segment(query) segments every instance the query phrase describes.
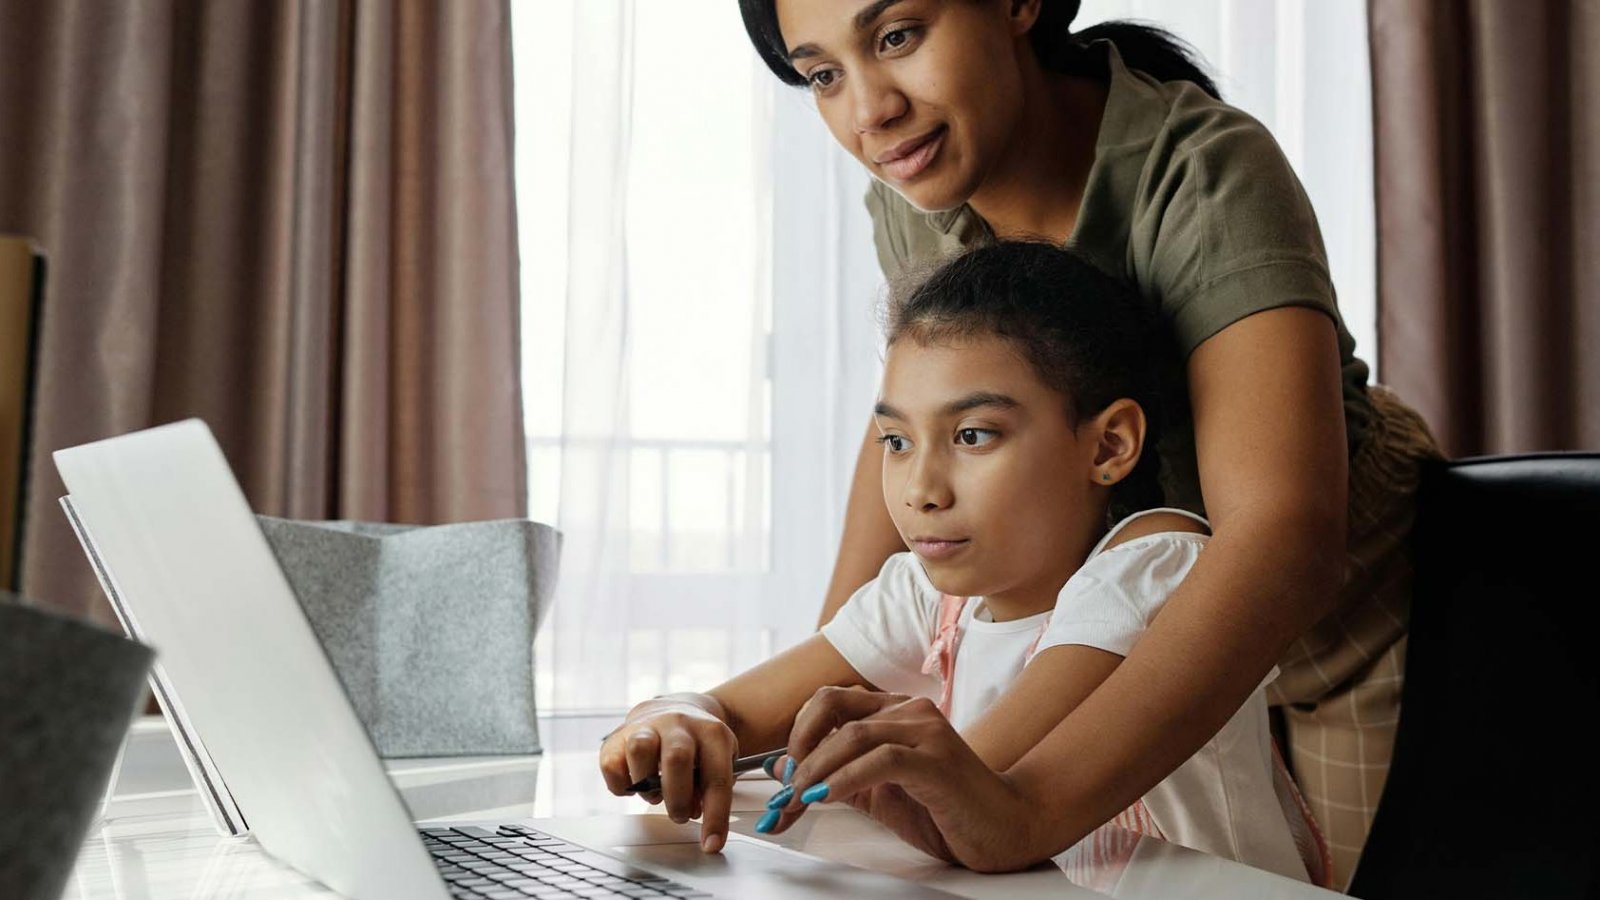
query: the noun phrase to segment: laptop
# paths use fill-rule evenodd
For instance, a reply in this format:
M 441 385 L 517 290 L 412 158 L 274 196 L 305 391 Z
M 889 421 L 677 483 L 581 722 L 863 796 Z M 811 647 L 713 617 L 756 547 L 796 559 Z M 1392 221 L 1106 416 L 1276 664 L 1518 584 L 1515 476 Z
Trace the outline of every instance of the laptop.
M 92 539 L 93 561 L 142 638 L 157 649 L 165 680 L 253 835 L 267 852 L 318 881 L 356 900 L 474 898 L 661 897 L 794 898 L 853 896 L 942 899 L 951 896 L 925 885 L 824 860 L 733 833 L 720 857 L 707 857 L 698 848 L 699 828 L 652 815 L 520 820 L 418 828 L 390 779 L 277 562 L 207 425 L 188 420 L 54 453 L 79 525 Z

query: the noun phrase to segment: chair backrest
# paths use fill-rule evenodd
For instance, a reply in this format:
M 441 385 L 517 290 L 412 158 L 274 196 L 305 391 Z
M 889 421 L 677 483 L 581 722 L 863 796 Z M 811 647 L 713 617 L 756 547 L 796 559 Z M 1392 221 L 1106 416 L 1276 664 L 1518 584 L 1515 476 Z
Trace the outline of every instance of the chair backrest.
M 26 238 L 0 235 L 0 590 L 19 590 L 20 574 L 21 526 L 24 508 L 32 402 L 34 355 L 44 276 L 44 260 L 33 243 Z
M 1577 898 L 1600 890 L 1600 753 L 1586 733 L 1600 713 L 1600 466 L 1600 452 L 1469 459 L 1433 464 L 1424 472 L 1415 533 L 1416 580 L 1401 710 L 1393 763 L 1350 894 L 1370 900 L 1426 896 L 1462 898 Z

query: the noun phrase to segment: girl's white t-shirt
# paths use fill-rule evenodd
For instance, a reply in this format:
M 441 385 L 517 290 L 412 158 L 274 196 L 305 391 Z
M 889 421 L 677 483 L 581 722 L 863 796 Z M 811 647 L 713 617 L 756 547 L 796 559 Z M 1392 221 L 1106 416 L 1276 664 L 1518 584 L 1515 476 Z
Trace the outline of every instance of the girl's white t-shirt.
M 1106 550 L 1105 545 L 1131 521 L 1153 512 L 1178 512 L 1204 524 L 1204 520 L 1180 509 L 1147 510 L 1124 519 L 1100 541 L 1080 568 L 1060 590 L 1054 611 L 1007 622 L 990 621 L 981 597 L 970 600 L 962 611 L 949 716 L 957 731 L 970 727 L 999 697 L 1029 662 L 1028 650 L 1038 641 L 1033 659 L 1059 645 L 1086 645 L 1125 657 L 1197 559 L 1209 536 L 1186 532 L 1164 532 L 1140 537 Z M 1264 687 L 1278 675 L 1275 668 L 1233 717 L 1198 752 L 1142 798 L 1148 811 L 1167 840 L 1301 880 L 1308 877 L 1274 788 L 1271 741 Z M 877 578 L 860 588 L 821 632 L 867 682 L 883 691 L 939 699 L 942 686 L 939 674 L 923 674 L 923 664 L 937 631 L 941 596 L 913 554 L 905 552 L 889 557 Z

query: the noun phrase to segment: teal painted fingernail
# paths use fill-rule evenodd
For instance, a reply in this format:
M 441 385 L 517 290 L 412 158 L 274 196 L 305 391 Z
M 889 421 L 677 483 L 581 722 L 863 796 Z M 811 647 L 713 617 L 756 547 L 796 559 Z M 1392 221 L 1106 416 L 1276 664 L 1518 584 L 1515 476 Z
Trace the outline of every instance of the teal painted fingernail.
M 772 796 L 766 804 L 767 809 L 776 810 L 788 804 L 794 793 L 794 788 L 792 785 L 783 788 Z
M 755 831 L 759 833 L 769 833 L 776 824 L 781 816 L 781 810 L 773 809 L 764 814 L 755 826 Z
M 822 782 L 815 785 L 807 789 L 800 797 L 802 803 L 808 804 L 826 799 L 829 793 L 829 787 L 826 782 Z
M 776 779 L 777 776 L 775 771 L 777 760 L 776 758 L 770 758 L 763 761 L 762 766 L 764 772 L 768 776 Z
M 786 785 L 791 783 L 796 766 L 796 763 L 793 757 L 788 757 L 785 764 L 784 774 L 782 780 Z

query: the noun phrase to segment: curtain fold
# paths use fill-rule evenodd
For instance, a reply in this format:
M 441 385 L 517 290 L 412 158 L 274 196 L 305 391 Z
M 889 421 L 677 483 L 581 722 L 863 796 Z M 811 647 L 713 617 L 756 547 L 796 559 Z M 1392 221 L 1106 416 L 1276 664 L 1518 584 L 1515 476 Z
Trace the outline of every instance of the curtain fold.
M 563 535 L 563 573 L 537 655 L 550 670 L 545 686 L 550 695 L 542 707 L 597 708 L 620 705 L 626 695 L 627 666 L 619 664 L 630 625 L 630 410 L 633 357 L 630 351 L 629 236 L 627 226 L 629 170 L 632 148 L 635 10 L 632 0 L 577 0 L 572 5 L 570 39 L 572 45 L 566 187 L 568 194 L 564 239 L 566 283 L 561 305 L 564 327 L 563 368 L 559 385 L 541 385 L 561 391 L 559 505 L 558 523 Z
M 1454 456 L 1600 447 L 1600 167 L 1600 64 L 1592 50 L 1600 44 L 1600 5 L 1586 0 L 1531 0 L 1513 5 L 1485 0 L 1371 0 L 1382 369 L 1387 382 L 1425 414 L 1444 448 Z
M 190 416 L 209 422 L 255 509 L 273 515 L 428 523 L 523 515 L 527 497 L 519 373 L 518 261 L 513 187 L 509 15 L 505 2 L 245 2 L 241 0 L 35 3 L 0 0 L 0 230 L 33 234 L 52 260 L 41 332 L 36 418 L 23 550 L 23 591 L 42 601 L 112 621 L 55 500 L 64 492 L 48 455 L 55 449 Z

